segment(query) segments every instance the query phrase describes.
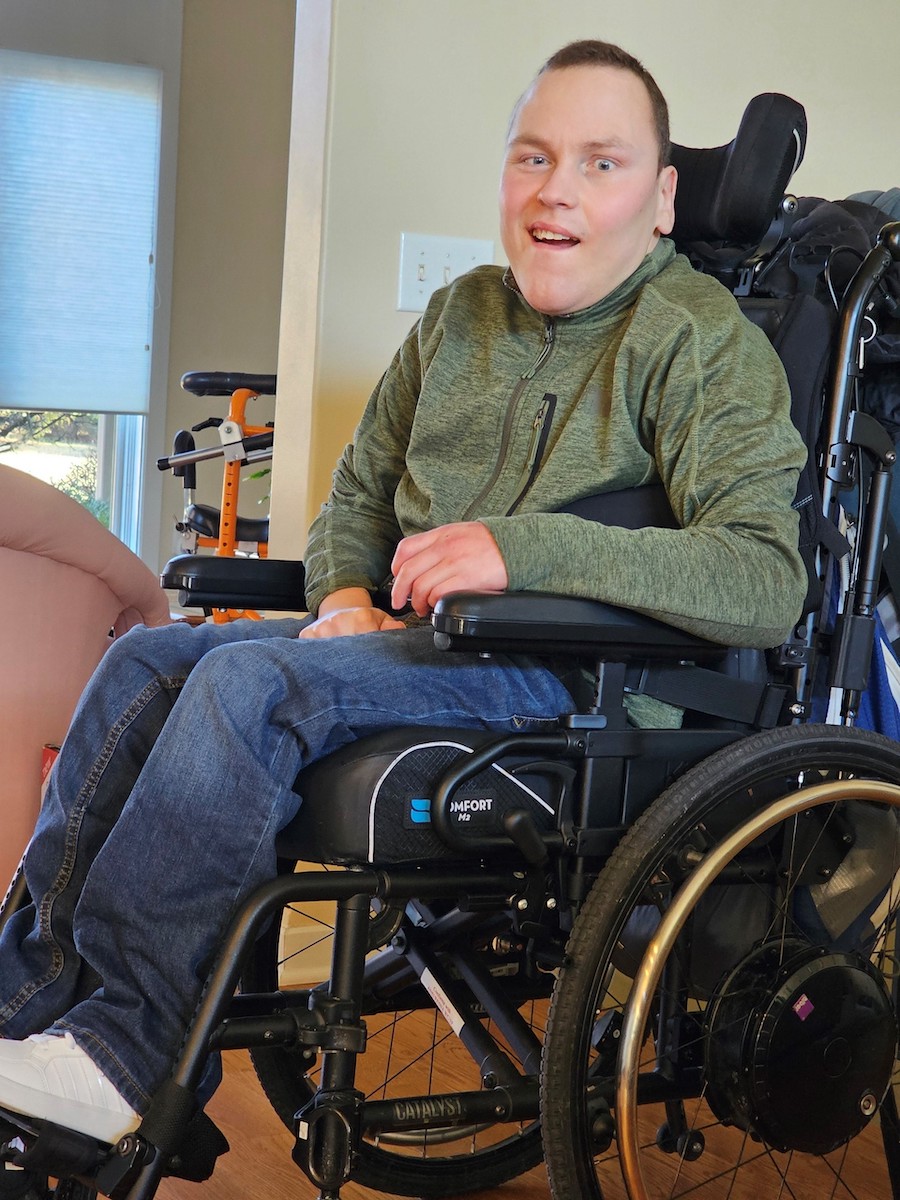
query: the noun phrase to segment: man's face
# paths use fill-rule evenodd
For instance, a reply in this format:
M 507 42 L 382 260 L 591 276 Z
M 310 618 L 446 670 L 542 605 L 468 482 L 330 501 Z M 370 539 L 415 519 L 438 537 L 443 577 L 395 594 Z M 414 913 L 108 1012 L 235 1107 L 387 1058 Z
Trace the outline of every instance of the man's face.
M 674 222 L 675 169 L 659 167 L 659 152 L 650 99 L 640 78 L 621 68 L 584 66 L 552 71 L 540 76 L 515 113 L 508 140 L 500 189 L 501 236 L 515 279 L 524 297 L 535 309 L 553 316 L 585 309 L 609 294 L 638 267 L 662 234 L 670 233 Z

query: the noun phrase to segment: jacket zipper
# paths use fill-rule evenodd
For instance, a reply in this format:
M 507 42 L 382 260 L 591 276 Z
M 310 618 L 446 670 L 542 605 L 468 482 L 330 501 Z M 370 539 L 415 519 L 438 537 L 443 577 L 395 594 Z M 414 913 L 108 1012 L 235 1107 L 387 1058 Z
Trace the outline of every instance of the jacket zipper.
M 488 481 L 460 518 L 461 522 L 471 520 L 485 498 L 497 482 L 502 470 L 508 450 L 513 420 L 518 402 L 527 383 L 534 378 L 549 356 L 554 345 L 555 327 L 553 320 L 548 318 L 544 326 L 543 343 L 539 356 L 529 369 L 520 375 L 508 404 L 501 436 L 501 440 L 494 468 Z
M 529 454 L 523 474 L 521 486 L 515 500 L 507 511 L 506 516 L 512 515 L 518 507 L 530 489 L 539 471 L 546 446 L 557 401 L 557 395 L 546 393 L 533 422 L 533 431 Z
M 552 319 L 547 319 L 544 330 L 544 343 L 539 357 L 529 370 L 524 373 L 521 378 L 524 380 L 531 380 L 546 361 L 553 347 L 555 335 L 555 325 Z

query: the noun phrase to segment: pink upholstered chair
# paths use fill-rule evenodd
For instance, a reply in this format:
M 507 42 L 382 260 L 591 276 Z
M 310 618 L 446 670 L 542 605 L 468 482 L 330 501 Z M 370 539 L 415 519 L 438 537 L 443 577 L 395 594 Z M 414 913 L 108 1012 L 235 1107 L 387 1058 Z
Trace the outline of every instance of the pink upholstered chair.
M 167 598 L 150 569 L 76 502 L 48 484 L 8 466 L 0 465 L 0 782 L 0 898 L 32 831 L 39 807 L 42 746 L 61 743 L 79 695 L 109 643 L 111 630 L 120 634 L 134 624 L 161 625 L 170 622 Z

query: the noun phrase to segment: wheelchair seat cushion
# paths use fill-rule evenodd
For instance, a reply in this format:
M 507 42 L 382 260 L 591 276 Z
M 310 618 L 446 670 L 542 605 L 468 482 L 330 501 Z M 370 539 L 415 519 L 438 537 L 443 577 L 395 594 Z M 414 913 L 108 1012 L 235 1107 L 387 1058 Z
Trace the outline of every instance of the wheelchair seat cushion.
M 283 858 L 339 864 L 392 863 L 453 859 L 461 857 L 440 840 L 430 819 L 433 789 L 447 769 L 498 735 L 487 731 L 420 727 L 388 731 L 361 739 L 302 771 L 294 788 L 304 798 L 296 818 L 279 834 L 278 851 Z M 513 809 L 526 809 L 540 831 L 554 827 L 557 782 L 536 770 L 513 774 L 524 762 L 505 758 L 503 764 L 494 763 L 460 788 L 450 802 L 452 824 L 476 845 L 480 836 L 502 834 L 502 815 Z
M 203 504 L 192 504 L 187 511 L 187 522 L 190 528 L 203 536 L 218 538 L 220 532 L 221 514 L 218 508 Z M 236 520 L 235 537 L 240 542 L 250 542 L 263 543 L 268 542 L 269 530 L 269 518 L 246 518 L 238 516 Z

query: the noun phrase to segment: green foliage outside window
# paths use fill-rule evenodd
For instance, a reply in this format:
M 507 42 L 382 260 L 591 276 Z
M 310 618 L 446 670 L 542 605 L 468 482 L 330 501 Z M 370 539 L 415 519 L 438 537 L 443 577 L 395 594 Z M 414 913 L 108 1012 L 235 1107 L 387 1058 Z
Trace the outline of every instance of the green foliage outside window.
M 97 497 L 97 446 L 98 414 L 44 411 L 0 410 L 0 462 L 3 462 L 3 452 L 28 447 L 32 449 L 64 445 L 78 450 L 79 458 L 55 484 L 57 488 L 80 503 L 108 528 L 109 524 L 109 503 Z

